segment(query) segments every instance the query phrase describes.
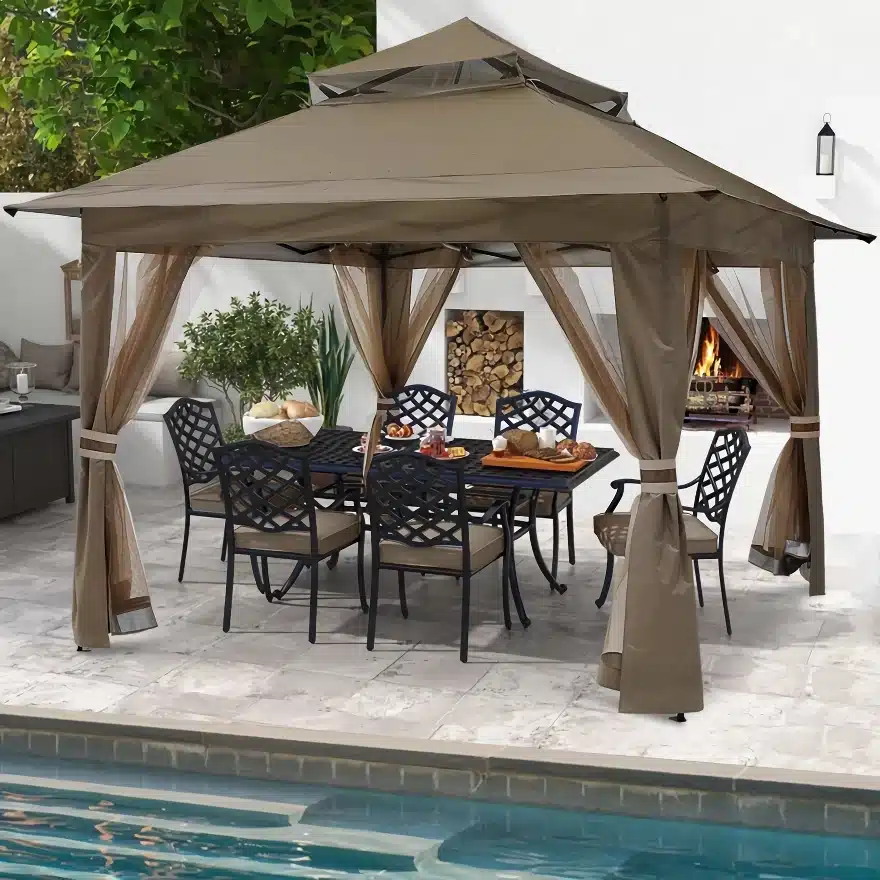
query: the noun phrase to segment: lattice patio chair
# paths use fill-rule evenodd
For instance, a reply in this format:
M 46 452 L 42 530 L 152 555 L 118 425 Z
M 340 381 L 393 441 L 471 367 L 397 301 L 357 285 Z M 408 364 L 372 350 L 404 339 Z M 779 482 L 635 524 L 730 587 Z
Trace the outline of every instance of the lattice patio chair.
M 732 634 L 724 575 L 723 560 L 726 520 L 734 491 L 750 451 L 750 443 L 744 429 L 716 430 L 700 474 L 693 480 L 679 486 L 679 490 L 696 488 L 693 505 L 683 505 L 688 554 L 692 558 L 699 603 L 702 608 L 704 604 L 699 564 L 699 560 L 717 560 L 722 601 L 727 633 Z M 612 581 L 615 556 L 624 557 L 631 514 L 615 512 L 627 485 L 639 485 L 641 481 L 634 479 L 620 479 L 611 482 L 615 494 L 606 512 L 594 517 L 594 531 L 607 552 L 607 564 L 604 584 L 596 605 L 601 608 L 607 597 Z M 717 527 L 717 532 L 699 519 L 700 515 Z
M 481 516 L 478 522 L 471 522 L 466 503 L 463 471 L 460 465 L 438 461 L 419 453 L 402 452 L 374 459 L 367 487 L 368 510 L 371 524 L 372 561 L 367 648 L 373 650 L 375 642 L 380 569 L 398 571 L 399 599 L 403 616 L 408 617 L 404 578 L 407 571 L 445 575 L 461 581 L 461 626 L 460 659 L 466 663 L 468 654 L 471 578 L 496 560 L 502 559 L 502 603 L 505 627 L 511 629 L 510 598 L 511 592 L 519 618 L 524 628 L 530 625 L 521 598 L 516 574 L 507 500 L 501 500 Z
M 223 519 L 225 515 L 216 465 L 214 461 L 214 451 L 223 443 L 221 430 L 214 406 L 211 402 L 181 397 L 169 409 L 163 417 L 173 443 L 180 467 L 184 492 L 185 514 L 184 534 L 179 568 L 178 581 L 182 583 L 185 567 L 191 517 L 201 517 Z M 225 537 L 220 559 L 225 560 L 226 548 Z
M 552 427 L 564 438 L 576 439 L 582 405 L 546 391 L 527 391 L 515 396 L 497 399 L 494 429 L 494 436 L 499 436 L 508 430 L 518 428 L 538 431 L 543 427 Z M 553 536 L 552 559 L 550 569 L 555 581 L 558 569 L 560 534 L 559 515 L 565 509 L 567 517 L 568 564 L 575 565 L 574 524 L 573 501 L 571 493 L 563 492 L 541 491 L 534 500 L 534 515 L 529 521 L 533 551 L 537 560 L 540 556 L 535 519 L 548 519 L 552 520 Z M 528 504 L 518 505 L 518 515 L 528 509 Z
M 236 555 L 250 558 L 254 580 L 261 593 L 271 599 L 267 559 L 274 558 L 301 563 L 310 569 L 311 579 L 309 626 L 309 642 L 316 642 L 319 575 L 319 562 L 356 543 L 358 547 L 357 577 L 361 607 L 366 614 L 367 608 L 363 571 L 364 531 L 360 511 L 351 512 L 321 508 L 316 504 L 308 458 L 308 447 L 286 448 L 255 440 L 246 440 L 219 448 L 216 455 L 226 513 L 227 575 L 223 623 L 224 633 L 230 628 L 234 575 L 234 562 Z
M 431 386 L 420 384 L 413 384 L 405 387 L 392 396 L 393 405 L 387 414 L 386 423 L 408 424 L 424 433 L 429 427 L 444 426 L 447 435 L 452 435 L 457 399 L 455 394 L 445 392 Z

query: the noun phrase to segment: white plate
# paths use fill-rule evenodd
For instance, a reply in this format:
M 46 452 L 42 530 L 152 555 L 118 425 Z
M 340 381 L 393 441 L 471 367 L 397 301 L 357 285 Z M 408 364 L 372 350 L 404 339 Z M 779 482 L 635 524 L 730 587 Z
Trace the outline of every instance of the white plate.
M 436 460 L 452 462 L 462 460 L 470 456 L 470 452 L 466 450 L 463 456 L 452 457 L 448 456 L 430 456 Z
M 379 445 L 374 449 L 374 454 L 383 453 L 394 451 L 390 446 Z M 358 454 L 365 454 L 365 449 L 361 446 L 356 446 L 352 448 L 352 451 Z

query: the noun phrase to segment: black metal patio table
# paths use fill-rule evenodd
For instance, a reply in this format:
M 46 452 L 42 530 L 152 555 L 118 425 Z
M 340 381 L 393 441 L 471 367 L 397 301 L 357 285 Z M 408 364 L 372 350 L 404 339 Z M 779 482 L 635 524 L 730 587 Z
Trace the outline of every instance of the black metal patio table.
M 463 446 L 469 453 L 469 457 L 450 460 L 450 465 L 463 468 L 466 482 L 473 487 L 484 487 L 511 491 L 511 518 L 519 504 L 520 496 L 536 500 L 540 492 L 571 492 L 619 457 L 619 452 L 610 448 L 597 448 L 597 458 L 574 473 L 566 472 L 484 466 L 481 459 L 493 450 L 490 441 L 470 439 L 456 439 L 450 445 Z M 308 453 L 310 468 L 313 474 L 360 475 L 363 467 L 363 455 L 353 450 L 360 445 L 362 433 L 347 429 L 322 429 L 309 444 Z M 553 589 L 561 593 L 567 588 L 555 579 L 546 564 L 538 548 L 535 532 L 531 528 L 530 535 L 537 564 Z M 394 450 L 413 450 L 418 448 L 418 439 L 394 443 Z M 296 569 L 278 595 L 282 595 L 291 586 L 300 572 Z

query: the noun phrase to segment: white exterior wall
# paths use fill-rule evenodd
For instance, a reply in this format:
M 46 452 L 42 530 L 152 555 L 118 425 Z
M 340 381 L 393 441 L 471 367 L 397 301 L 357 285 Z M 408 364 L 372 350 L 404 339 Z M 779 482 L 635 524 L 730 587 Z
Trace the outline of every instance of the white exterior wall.
M 867 231 L 880 232 L 880 54 L 880 5 L 874 0 L 772 0 L 707 3 L 703 0 L 620 0 L 606 4 L 571 0 L 378 0 L 379 49 L 390 46 L 467 16 L 535 54 L 584 77 L 630 92 L 630 110 L 636 122 L 812 211 Z M 872 507 L 880 482 L 871 460 L 880 421 L 870 390 L 876 371 L 880 309 L 880 244 L 818 243 L 816 265 L 826 519 L 829 534 L 878 532 L 878 516 Z M 837 134 L 838 168 L 835 198 L 823 200 L 814 173 L 816 135 L 827 112 Z

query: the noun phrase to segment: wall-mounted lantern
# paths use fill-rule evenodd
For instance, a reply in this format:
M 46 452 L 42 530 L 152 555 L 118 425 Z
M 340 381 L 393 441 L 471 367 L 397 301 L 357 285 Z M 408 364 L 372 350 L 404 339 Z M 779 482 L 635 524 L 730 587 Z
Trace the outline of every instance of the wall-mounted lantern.
M 833 176 L 835 172 L 835 159 L 836 135 L 830 124 L 831 115 L 826 113 L 824 117 L 824 124 L 817 137 L 816 164 L 816 176 Z

